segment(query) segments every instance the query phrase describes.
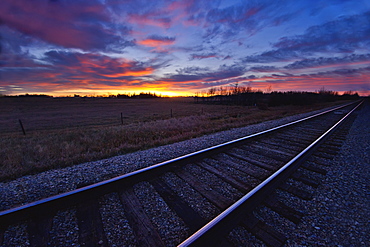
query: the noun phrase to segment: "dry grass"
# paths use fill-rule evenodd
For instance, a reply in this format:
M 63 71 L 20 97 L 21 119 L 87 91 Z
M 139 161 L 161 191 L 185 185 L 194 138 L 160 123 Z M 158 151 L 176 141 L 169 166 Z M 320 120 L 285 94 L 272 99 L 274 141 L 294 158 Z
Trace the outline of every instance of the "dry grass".
M 312 110 L 319 107 L 299 107 L 285 106 L 263 111 L 253 107 L 209 105 L 194 104 L 192 99 L 181 99 L 174 99 L 138 100 L 106 99 L 22 99 L 2 100 L 0 118 L 1 133 L 0 148 L 0 181 L 11 179 L 24 175 L 51 169 L 69 166 L 83 162 L 95 160 L 175 142 L 219 131 L 282 117 Z M 23 119 L 27 134 L 23 136 L 17 119 Z M 125 116 L 123 125 L 121 124 L 120 111 Z M 170 114 L 172 108 L 173 118 Z

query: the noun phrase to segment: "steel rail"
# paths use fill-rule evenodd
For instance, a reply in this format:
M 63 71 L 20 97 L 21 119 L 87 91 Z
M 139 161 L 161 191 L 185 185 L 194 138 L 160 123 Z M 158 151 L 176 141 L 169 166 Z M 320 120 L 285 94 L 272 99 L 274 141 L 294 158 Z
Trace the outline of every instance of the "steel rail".
M 360 103 L 336 123 L 332 127 L 319 137 L 307 147 L 278 170 L 232 205 L 184 241 L 178 245 L 178 247 L 197 246 L 208 246 L 217 245 L 218 241 L 224 234 L 225 230 L 225 226 L 230 230 L 242 219 L 242 215 L 246 215 L 251 212 L 256 204 L 264 198 L 263 194 L 272 190 L 278 184 L 292 174 L 298 167 L 304 159 L 306 157 L 313 152 L 318 145 L 328 138 L 328 136 L 334 132 L 334 130 L 344 122 L 350 114 L 356 110 L 363 102 L 362 100 Z
M 153 177 L 153 174 L 158 174 L 173 169 L 173 167 L 193 161 L 202 157 L 206 157 L 213 153 L 220 152 L 220 150 L 229 149 L 243 142 L 295 124 L 344 108 L 357 102 L 351 102 L 307 117 L 260 132 L 237 139 L 214 146 L 166 161 L 144 168 L 107 180 L 83 187 L 67 192 L 52 196 L 29 203 L 13 208 L 5 210 L 0 212 L 0 226 L 4 225 L 4 226 L 29 219 L 29 218 L 38 217 L 40 211 L 44 213 L 44 214 L 53 213 L 62 208 L 66 208 L 75 205 L 88 199 L 95 198 L 105 194 L 109 191 L 118 190 L 121 185 L 138 182 L 140 180 Z

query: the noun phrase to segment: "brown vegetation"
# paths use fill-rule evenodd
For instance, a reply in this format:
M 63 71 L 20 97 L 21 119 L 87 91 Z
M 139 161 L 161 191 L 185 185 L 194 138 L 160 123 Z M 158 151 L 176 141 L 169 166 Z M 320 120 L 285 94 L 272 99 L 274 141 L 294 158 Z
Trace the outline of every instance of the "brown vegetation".
M 324 106 L 282 106 L 261 110 L 257 107 L 194 104 L 194 100 L 190 98 L 127 99 L 107 98 L 71 98 L 65 99 L 59 98 L 25 99 L 15 98 L 0 98 L 0 167 L 1 171 L 0 180 L 12 179 L 23 175 L 104 158 L 188 139 L 210 133 L 255 123 L 312 110 Z M 25 126 L 26 135 L 23 134 L 18 122 L 20 118 Z M 123 117 L 121 122 L 121 112 Z

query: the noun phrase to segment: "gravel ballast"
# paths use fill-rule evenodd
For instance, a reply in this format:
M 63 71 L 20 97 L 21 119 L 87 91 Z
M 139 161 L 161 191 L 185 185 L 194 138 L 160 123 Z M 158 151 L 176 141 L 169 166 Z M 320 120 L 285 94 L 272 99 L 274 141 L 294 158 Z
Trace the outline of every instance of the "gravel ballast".
M 302 220 L 300 224 L 289 233 L 289 239 L 286 244 L 288 246 L 369 246 L 370 240 L 370 228 L 369 224 L 370 216 L 370 192 L 369 188 L 370 174 L 370 104 L 368 100 L 360 110 L 339 152 L 330 164 L 329 171 L 320 185 L 315 192 L 313 200 L 306 202 L 304 211 L 308 214 Z

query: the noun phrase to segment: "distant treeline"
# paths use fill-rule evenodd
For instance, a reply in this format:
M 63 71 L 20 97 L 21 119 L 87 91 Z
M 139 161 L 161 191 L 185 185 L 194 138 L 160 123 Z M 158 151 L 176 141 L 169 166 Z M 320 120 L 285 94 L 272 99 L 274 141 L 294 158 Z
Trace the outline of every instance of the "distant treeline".
M 276 91 L 265 93 L 259 90 L 254 90 L 250 87 L 240 87 L 236 84 L 234 87 L 224 88 L 214 88 L 210 89 L 206 96 L 195 96 L 193 100 L 197 103 L 218 104 L 247 105 L 245 106 L 257 106 L 263 109 L 267 109 L 268 106 L 293 105 L 309 105 L 321 102 L 330 102 L 340 100 L 354 100 L 360 97 L 356 92 L 348 91 L 339 96 L 338 92 L 326 90 L 323 88 L 315 92 L 292 91 L 284 92 L 278 92 Z
M 136 98 L 145 99 L 156 98 L 160 98 L 165 97 L 160 94 L 159 95 L 155 93 L 145 93 L 141 92 L 140 94 L 135 94 L 135 93 L 130 95 L 128 94 L 119 94 L 116 96 L 114 97 L 121 98 Z
M 95 97 L 102 98 L 100 97 L 115 98 L 121 98 L 119 99 L 127 98 L 136 99 L 134 98 L 142 99 L 159 98 L 166 97 L 159 94 L 149 92 L 147 93 L 142 92 L 138 94 L 135 93 L 131 94 L 118 94 L 116 95 L 110 94 L 107 96 L 100 96 L 102 95 L 97 96 L 93 96 L 93 98 Z M 76 95 L 73 97 L 80 97 L 82 96 Z M 88 97 L 91 98 L 91 96 Z M 86 97 L 88 96 L 83 96 Z
M 82 96 L 78 94 L 74 94 L 73 96 L 66 96 L 60 98 L 133 98 L 131 99 L 137 98 L 141 99 L 158 98 L 163 98 L 167 96 L 162 96 L 161 94 L 151 93 L 146 93 L 142 92 L 139 94 L 134 93 L 132 94 L 122 94 L 112 95 L 112 94 L 105 96 L 107 95 L 87 96 Z M 12 96 L 8 95 L 1 95 L 0 93 L 0 97 L 15 98 L 53 98 L 53 96 L 42 94 L 27 94 L 29 93 L 22 95 L 16 95 Z
M 42 94 L 27 94 L 29 93 L 22 95 L 9 96 L 11 95 L 1 95 L 0 93 L 0 97 L 17 98 L 53 98 L 53 96 Z
M 354 100 L 360 97 L 357 92 L 348 91 L 339 96 L 338 92 L 326 90 L 322 88 L 316 92 L 291 91 L 285 92 L 279 92 L 275 91 L 269 92 L 263 92 L 260 90 L 254 90 L 250 87 L 241 87 L 235 84 L 235 86 L 211 88 L 205 93 L 196 93 L 194 97 L 195 103 L 220 104 L 256 106 L 264 110 L 269 106 L 292 105 L 309 105 L 321 102 L 328 102 L 340 100 Z M 107 96 L 102 95 L 94 96 L 81 96 L 77 94 L 73 96 L 67 96 L 68 99 L 72 97 L 77 98 L 117 98 L 122 99 L 126 98 L 133 99 L 148 99 L 163 98 L 167 97 L 160 94 L 152 93 L 151 92 L 147 93 L 141 92 L 141 93 L 109 95 Z M 25 94 L 23 95 L 12 96 L 4 95 L 0 95 L 0 97 L 23 98 L 53 98 L 53 96 L 42 94 Z

